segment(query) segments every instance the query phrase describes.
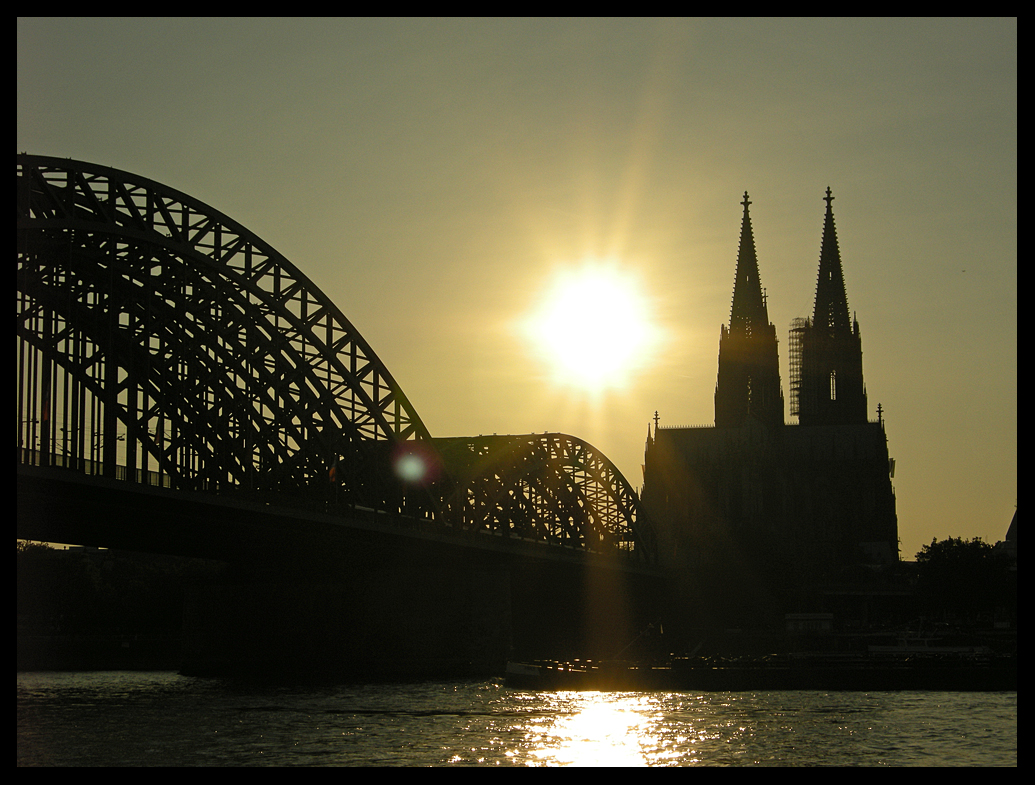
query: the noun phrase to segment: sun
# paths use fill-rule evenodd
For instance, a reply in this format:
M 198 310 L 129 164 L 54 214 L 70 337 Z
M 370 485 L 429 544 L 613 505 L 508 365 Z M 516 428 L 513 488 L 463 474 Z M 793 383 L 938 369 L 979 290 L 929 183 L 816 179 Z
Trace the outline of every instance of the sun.
M 643 292 L 639 278 L 612 260 L 585 260 L 580 265 L 559 271 L 551 285 L 547 286 L 540 301 L 527 320 L 525 332 L 533 350 L 551 369 L 554 382 L 596 393 L 627 386 L 631 377 L 642 365 L 656 337 L 647 298 Z

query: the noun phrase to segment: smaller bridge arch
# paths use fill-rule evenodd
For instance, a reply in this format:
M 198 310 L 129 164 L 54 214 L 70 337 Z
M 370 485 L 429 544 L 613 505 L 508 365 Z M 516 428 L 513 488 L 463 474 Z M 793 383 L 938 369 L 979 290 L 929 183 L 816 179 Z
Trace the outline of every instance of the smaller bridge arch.
M 590 551 L 618 551 L 645 562 L 653 562 L 655 545 L 652 530 L 641 511 L 638 496 L 608 458 L 584 440 L 561 433 L 502 435 L 434 439 L 451 485 L 441 499 L 442 510 L 452 524 L 470 531 L 482 531 L 502 536 L 522 538 Z

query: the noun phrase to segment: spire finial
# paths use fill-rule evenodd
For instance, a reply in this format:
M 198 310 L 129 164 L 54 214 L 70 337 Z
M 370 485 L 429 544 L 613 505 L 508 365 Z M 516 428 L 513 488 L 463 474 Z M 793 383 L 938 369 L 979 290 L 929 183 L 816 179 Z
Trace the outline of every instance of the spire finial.
M 746 212 L 748 207 L 751 203 L 748 198 L 748 193 L 746 190 L 744 194 L 744 199 L 741 203 L 744 207 Z
M 829 185 L 826 191 L 826 195 L 823 200 L 826 201 L 828 210 L 832 210 L 832 202 L 835 198 L 830 194 L 832 193 Z
M 659 416 L 658 411 L 656 411 L 654 417 L 655 430 L 655 434 L 657 433 L 659 420 Z

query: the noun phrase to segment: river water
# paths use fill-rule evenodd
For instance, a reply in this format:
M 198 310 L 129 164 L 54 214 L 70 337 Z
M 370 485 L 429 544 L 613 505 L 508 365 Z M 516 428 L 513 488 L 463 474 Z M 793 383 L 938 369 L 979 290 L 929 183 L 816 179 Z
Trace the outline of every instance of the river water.
M 493 681 L 347 686 L 261 686 L 181 676 L 173 672 L 18 673 L 17 752 L 19 766 L 303 766 L 582 765 L 591 766 L 710 765 L 1017 766 L 1017 692 L 792 692 L 711 693 L 534 692 L 511 690 Z

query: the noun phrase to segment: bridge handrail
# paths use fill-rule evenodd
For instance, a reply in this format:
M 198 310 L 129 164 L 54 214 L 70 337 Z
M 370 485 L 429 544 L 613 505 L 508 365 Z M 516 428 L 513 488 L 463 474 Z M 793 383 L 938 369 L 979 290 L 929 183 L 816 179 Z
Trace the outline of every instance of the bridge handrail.
M 19 463 L 30 466 L 63 468 L 73 470 L 89 476 L 105 476 L 104 462 L 58 453 L 44 453 L 38 450 L 18 446 Z M 132 482 L 155 487 L 172 488 L 171 475 L 148 470 L 138 469 L 131 473 L 126 465 L 116 465 L 112 467 L 113 472 L 110 476 L 114 479 Z
M 198 487 L 190 489 L 222 496 L 231 496 L 245 500 L 343 517 L 367 516 L 370 520 L 388 524 L 400 530 L 436 536 L 445 526 L 453 535 L 472 541 L 488 537 L 522 542 L 526 545 L 547 548 L 561 548 L 573 552 L 616 555 L 623 560 L 639 560 L 632 547 L 633 543 L 616 543 L 613 550 L 586 546 L 577 546 L 511 534 L 508 530 L 502 531 L 457 527 L 446 521 L 437 521 L 430 517 L 417 517 L 396 509 L 380 509 L 345 503 L 311 499 L 299 496 L 281 495 L 235 487 L 229 490 L 224 486 L 218 488 Z M 86 459 L 76 459 L 57 453 L 45 454 L 39 450 L 17 447 L 19 461 L 22 465 L 64 469 L 88 476 L 105 477 L 119 481 L 173 490 L 171 475 L 137 469 L 131 473 L 125 465 L 113 466 L 114 472 L 105 474 L 103 462 Z

